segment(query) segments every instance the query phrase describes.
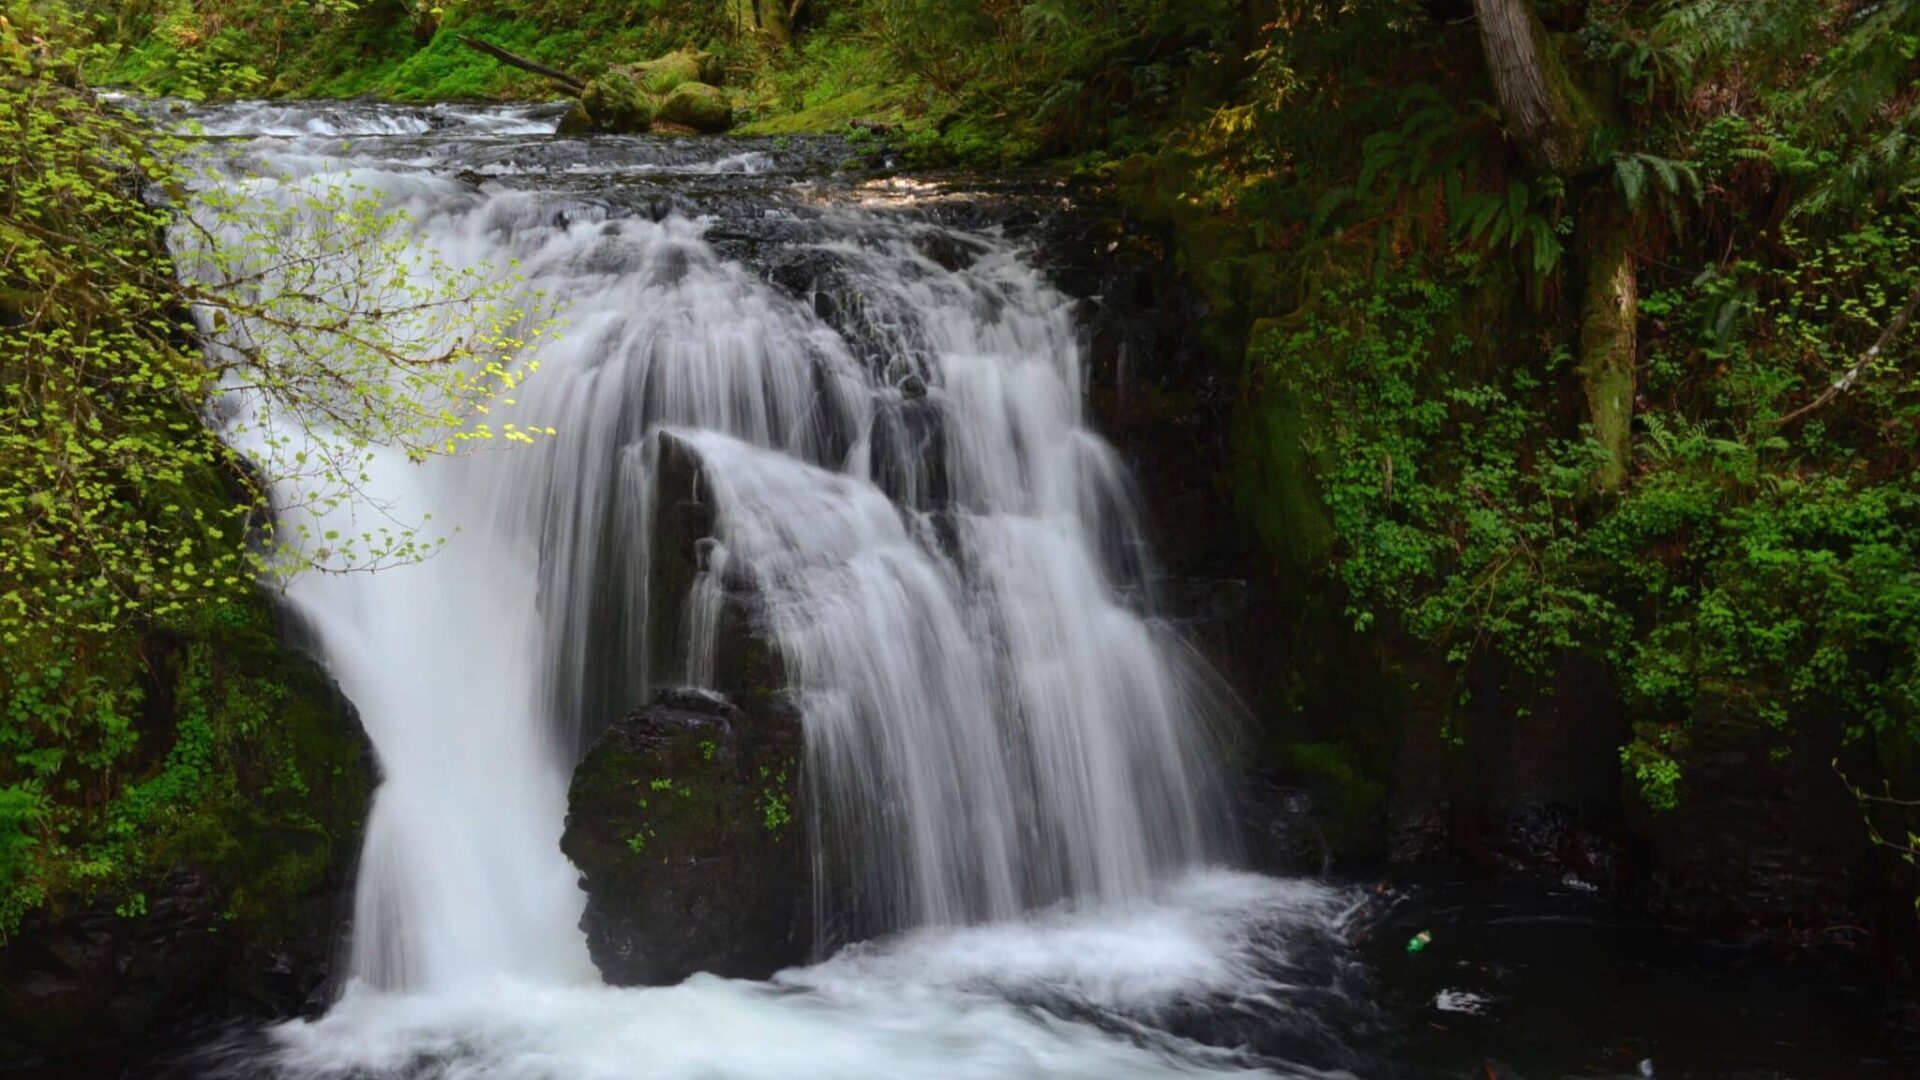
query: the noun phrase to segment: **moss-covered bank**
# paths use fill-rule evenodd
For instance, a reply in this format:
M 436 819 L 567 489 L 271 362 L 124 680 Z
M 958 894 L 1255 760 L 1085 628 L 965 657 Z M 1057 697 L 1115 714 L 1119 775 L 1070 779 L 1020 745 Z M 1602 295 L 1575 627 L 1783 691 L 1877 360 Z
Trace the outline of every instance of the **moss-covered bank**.
M 85 680 L 129 708 L 126 751 L 91 782 L 56 784 L 33 843 L 13 869 L 7 895 L 13 925 L 0 952 L 0 1063 L 96 1051 L 163 1035 L 183 1016 L 211 1013 L 282 1015 L 299 1009 L 328 976 L 350 899 L 350 881 L 375 772 L 370 749 L 353 713 L 322 669 L 290 646 L 270 598 L 257 594 L 97 641 L 91 655 L 8 655 L 7 707 L 16 714 L 42 699 L 19 679 L 23 668 L 51 693 L 62 680 Z
M 272 599 L 252 587 L 243 508 L 261 505 L 253 478 L 202 422 L 212 377 L 192 348 L 160 235 L 169 213 L 140 198 L 147 185 L 166 181 L 168 140 L 94 95 L 84 80 L 92 53 L 56 19 L 27 23 L 12 5 L 0 26 L 0 247 L 0 552 L 0 1068 L 113 1049 L 161 1034 L 192 1012 L 290 1013 L 325 979 L 373 777 L 372 757 L 356 720 L 323 671 L 289 644 Z

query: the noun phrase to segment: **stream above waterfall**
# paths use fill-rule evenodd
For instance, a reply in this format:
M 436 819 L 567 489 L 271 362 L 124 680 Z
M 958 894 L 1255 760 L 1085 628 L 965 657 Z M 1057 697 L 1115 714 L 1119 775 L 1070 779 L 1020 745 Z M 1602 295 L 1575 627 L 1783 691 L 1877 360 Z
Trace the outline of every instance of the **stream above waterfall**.
M 248 103 L 183 109 L 229 176 L 348 180 L 411 214 L 417 243 L 456 265 L 517 273 L 560 322 L 518 407 L 559 432 L 547 446 L 423 464 L 377 456 L 367 475 L 383 506 L 428 513 L 450 530 L 446 550 L 415 567 L 295 580 L 287 596 L 371 733 L 386 778 L 371 815 L 341 993 L 316 1016 L 195 1034 L 135 1075 L 474 1080 L 1272 1076 L 1319 1077 L 1888 1077 L 1912 1075 L 1916 1048 L 1897 1043 L 1890 1006 L 1858 971 L 1816 971 L 1809 980 L 1863 988 L 1815 1007 L 1778 962 L 1623 920 L 1580 893 L 1495 894 L 1460 886 L 1274 878 L 1240 870 L 1221 788 L 1239 715 L 1230 695 L 1155 605 L 1161 587 L 1125 461 L 1085 420 L 1079 303 L 1053 287 L 1035 251 L 1034 224 L 1069 208 L 1066 193 L 1046 183 L 894 175 L 868 151 L 837 139 L 554 138 L 554 109 Z M 825 790 L 821 844 L 847 865 L 857 942 L 761 982 L 699 975 L 671 988 L 601 986 L 581 940 L 579 876 L 558 850 L 570 766 L 601 728 L 660 688 L 709 680 L 702 640 L 654 642 L 658 605 L 691 605 L 699 589 L 744 580 L 806 712 L 809 774 Z M 700 450 L 718 523 L 692 596 L 649 594 L 650 448 L 664 432 Z M 923 398 L 937 403 L 939 430 L 913 428 Z M 1422 953 L 1401 946 L 1421 929 L 1436 942 Z

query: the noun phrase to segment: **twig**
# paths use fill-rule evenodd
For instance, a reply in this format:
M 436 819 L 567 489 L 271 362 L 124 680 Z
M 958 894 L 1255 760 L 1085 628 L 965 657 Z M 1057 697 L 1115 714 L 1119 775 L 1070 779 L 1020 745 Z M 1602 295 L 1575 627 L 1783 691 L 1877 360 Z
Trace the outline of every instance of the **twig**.
M 1828 403 L 1840 394 L 1852 388 L 1871 363 L 1890 346 L 1920 309 L 1920 285 L 1913 292 L 1871 347 L 1841 376 L 1812 401 L 1774 421 L 1776 425 L 1783 426 L 1799 419 Z

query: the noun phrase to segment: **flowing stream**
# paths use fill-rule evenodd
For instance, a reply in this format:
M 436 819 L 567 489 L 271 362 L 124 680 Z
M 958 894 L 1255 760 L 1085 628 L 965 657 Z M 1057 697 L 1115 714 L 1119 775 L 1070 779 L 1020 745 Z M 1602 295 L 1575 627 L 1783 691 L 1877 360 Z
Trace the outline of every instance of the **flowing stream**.
M 414 462 L 399 450 L 370 450 L 354 501 L 324 511 L 304 505 L 293 483 L 275 490 L 286 523 L 351 536 L 382 520 L 430 522 L 448 541 L 431 559 L 371 574 L 305 574 L 288 591 L 374 741 L 383 776 L 370 816 L 355 900 L 350 980 L 329 1013 L 213 1052 L 235 1074 L 468 1077 L 1129 1077 L 1339 1068 L 1354 1052 L 1328 1044 L 1295 1064 L 1193 1033 L 1195 1010 L 1277 1014 L 1311 990 L 1346 1008 L 1337 928 L 1352 900 L 1342 889 L 1231 872 L 1217 769 L 1232 697 L 1151 611 L 1155 576 L 1125 467 L 1084 420 L 1076 311 L 1000 228 L 943 224 L 953 193 L 933 184 L 834 177 L 838 145 L 762 141 L 553 138 L 548 110 L 341 106 L 228 106 L 195 113 L 232 185 L 282 206 L 323 184 L 348 184 L 408 216 L 407 258 L 488 277 L 516 273 L 523 302 L 558 317 L 559 336 L 534 347 L 540 370 L 519 392 L 514 416 L 559 432 L 536 446 Z M 571 765 L 597 731 L 661 687 L 710 682 L 719 597 L 743 584 L 802 704 L 818 846 L 852 870 L 852 925 L 880 939 L 761 984 L 698 976 L 675 988 L 619 990 L 601 986 L 578 929 L 584 897 L 559 845 Z M 661 440 L 695 453 L 715 527 L 688 595 L 650 595 L 649 564 Z M 234 443 L 262 460 L 281 453 L 244 396 L 234 395 Z M 298 438 L 327 439 L 320 420 Z

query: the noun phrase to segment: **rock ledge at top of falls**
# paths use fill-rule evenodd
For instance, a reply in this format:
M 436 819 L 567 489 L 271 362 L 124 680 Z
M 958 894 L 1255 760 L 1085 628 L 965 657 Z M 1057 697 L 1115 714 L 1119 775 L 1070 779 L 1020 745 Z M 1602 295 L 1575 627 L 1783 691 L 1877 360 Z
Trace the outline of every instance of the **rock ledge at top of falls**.
M 665 985 L 702 971 L 737 978 L 761 978 L 809 958 L 813 934 L 806 832 L 799 808 L 802 741 L 799 709 L 770 681 L 729 701 L 699 690 L 668 690 L 603 731 L 574 772 L 562 849 L 580 870 L 587 901 L 582 921 L 592 959 L 608 983 L 616 985 Z

